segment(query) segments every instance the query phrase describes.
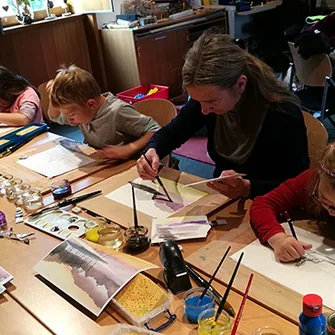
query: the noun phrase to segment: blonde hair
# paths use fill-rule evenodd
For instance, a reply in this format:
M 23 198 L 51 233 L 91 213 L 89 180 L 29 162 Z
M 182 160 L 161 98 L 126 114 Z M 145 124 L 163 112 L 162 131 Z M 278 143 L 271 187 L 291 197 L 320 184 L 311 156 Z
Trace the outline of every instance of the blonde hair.
M 194 44 L 187 54 L 182 73 L 184 87 L 192 85 L 214 85 L 224 89 L 232 89 L 240 76 L 245 75 L 248 79 L 245 92 L 246 101 L 256 102 L 262 100 L 268 103 L 272 103 L 291 102 L 295 104 L 299 103 L 298 98 L 292 93 L 280 82 L 276 78 L 270 67 L 257 58 L 241 48 L 236 44 L 232 40 L 228 35 L 220 34 L 211 34 L 205 32 Z
M 88 72 L 82 69 L 75 66 L 74 64 L 70 66 L 61 68 L 54 81 L 52 87 L 50 98 L 51 105 L 56 108 L 59 108 L 63 106 L 76 104 L 80 106 L 84 106 L 89 99 L 94 99 L 98 98 L 101 94 L 101 90 L 98 84 L 92 75 Z

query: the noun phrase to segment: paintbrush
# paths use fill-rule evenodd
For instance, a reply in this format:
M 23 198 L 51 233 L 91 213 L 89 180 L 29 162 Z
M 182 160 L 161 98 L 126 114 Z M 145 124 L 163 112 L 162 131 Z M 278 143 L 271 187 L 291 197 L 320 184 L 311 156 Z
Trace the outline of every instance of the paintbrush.
M 170 202 L 173 202 L 166 189 L 164 185 L 158 175 L 156 175 L 156 178 L 160 186 L 161 186 L 165 193 L 167 197 Z M 149 165 L 152 170 L 151 162 L 150 164 L 150 162 L 146 156 L 144 152 L 142 152 L 142 154 L 146 161 Z
M 133 208 L 134 221 L 135 231 L 137 236 L 138 234 L 138 227 L 139 229 L 138 220 L 136 206 L 135 194 L 135 190 L 133 185 L 131 185 L 132 191 Z
M 236 265 L 234 271 L 230 280 L 228 284 L 227 288 L 223 297 L 221 301 L 213 322 L 212 327 L 213 329 L 223 309 L 225 303 L 227 299 L 229 293 L 233 284 L 235 278 L 239 267 L 242 259 L 244 255 L 244 253 L 242 252 Z
M 238 173 L 230 175 L 215 178 L 202 180 L 197 182 L 192 183 L 184 185 L 183 184 L 183 188 L 192 186 L 197 185 L 198 185 L 215 181 L 220 181 L 229 178 L 242 177 L 246 176 L 246 174 Z
M 222 264 L 225 259 L 231 248 L 231 246 L 229 246 L 219 263 L 213 274 L 210 279 L 208 283 L 208 285 L 204 290 L 199 299 L 197 303 L 197 305 L 199 304 L 207 292 L 207 291 L 211 285 L 211 284 L 215 277 Z
M 297 240 L 298 240 L 293 224 L 292 220 L 289 215 L 287 211 L 285 211 L 284 214 L 286 219 L 291 231 L 292 236 Z
M 240 320 L 241 319 L 244 308 L 248 295 L 252 282 L 253 278 L 253 274 L 251 274 L 249 278 L 248 284 L 247 284 L 246 288 L 241 304 L 236 318 L 232 329 L 231 335 L 235 335 L 237 331 Z

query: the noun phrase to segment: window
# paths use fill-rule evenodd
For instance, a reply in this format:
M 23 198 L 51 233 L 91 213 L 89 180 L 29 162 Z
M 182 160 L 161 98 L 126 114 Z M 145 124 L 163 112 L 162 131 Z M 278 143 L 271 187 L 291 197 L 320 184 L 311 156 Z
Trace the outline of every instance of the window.
M 0 17 L 12 16 L 16 14 L 16 8 L 17 1 L 15 0 L 0 0 Z M 30 4 L 33 11 L 37 11 L 46 9 L 47 4 L 47 0 L 30 0 Z M 53 0 L 54 7 L 60 7 L 64 5 L 64 1 L 62 0 Z M 8 5 L 8 9 L 6 12 L 7 7 Z

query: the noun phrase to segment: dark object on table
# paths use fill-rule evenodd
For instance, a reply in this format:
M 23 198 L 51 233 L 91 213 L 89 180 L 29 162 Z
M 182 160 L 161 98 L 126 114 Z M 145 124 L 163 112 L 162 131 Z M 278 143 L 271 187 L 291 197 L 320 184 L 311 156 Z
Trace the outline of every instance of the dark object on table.
M 190 281 L 189 276 L 186 269 L 183 257 L 176 242 L 172 241 L 166 241 L 161 245 L 159 253 L 161 263 L 164 268 L 164 279 L 168 287 L 173 294 L 177 294 L 181 292 L 186 291 L 192 287 Z
M 3 36 L 4 34 L 4 32 L 1 18 L 0 16 L 0 36 Z

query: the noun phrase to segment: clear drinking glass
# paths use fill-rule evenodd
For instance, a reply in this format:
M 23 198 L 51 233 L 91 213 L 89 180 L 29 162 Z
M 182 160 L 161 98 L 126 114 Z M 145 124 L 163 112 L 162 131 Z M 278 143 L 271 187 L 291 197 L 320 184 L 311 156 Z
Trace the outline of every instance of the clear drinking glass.
M 14 187 L 13 188 L 13 197 L 14 201 L 17 206 L 22 206 L 23 204 L 23 199 L 22 194 L 24 193 L 31 188 L 31 185 L 27 183 L 23 183 L 18 185 Z
M 43 200 L 41 192 L 42 191 L 36 188 L 34 189 L 30 189 L 23 193 L 22 196 L 23 201 L 23 205 L 26 211 L 33 211 L 37 210 L 43 206 Z
M 1 195 L 5 195 L 6 193 L 5 187 L 9 180 L 13 179 L 13 176 L 9 174 L 2 174 L 0 178 L 0 193 Z
M 4 182 L 5 192 L 7 199 L 12 200 L 14 199 L 14 195 L 16 187 L 22 183 L 22 179 L 18 178 L 13 178 L 15 179 L 6 180 L 8 181 Z
M 99 236 L 98 243 L 108 248 L 116 250 L 116 249 L 120 248 L 123 243 L 123 235 L 120 226 L 117 225 L 112 223 L 107 223 L 105 224 L 99 228 L 98 233 Z
M 198 335 L 223 335 L 227 333 L 230 329 L 230 316 L 224 311 L 222 311 L 215 324 L 214 322 L 217 310 L 213 308 L 204 311 L 199 314 L 198 321 Z
M 98 243 L 99 238 L 98 231 L 102 226 L 106 224 L 106 219 L 102 217 L 96 217 L 93 219 L 88 221 L 84 224 L 86 233 L 85 236 L 87 240 Z
M 251 334 L 254 335 L 284 335 L 284 333 L 282 331 L 269 326 L 265 326 L 257 329 Z

